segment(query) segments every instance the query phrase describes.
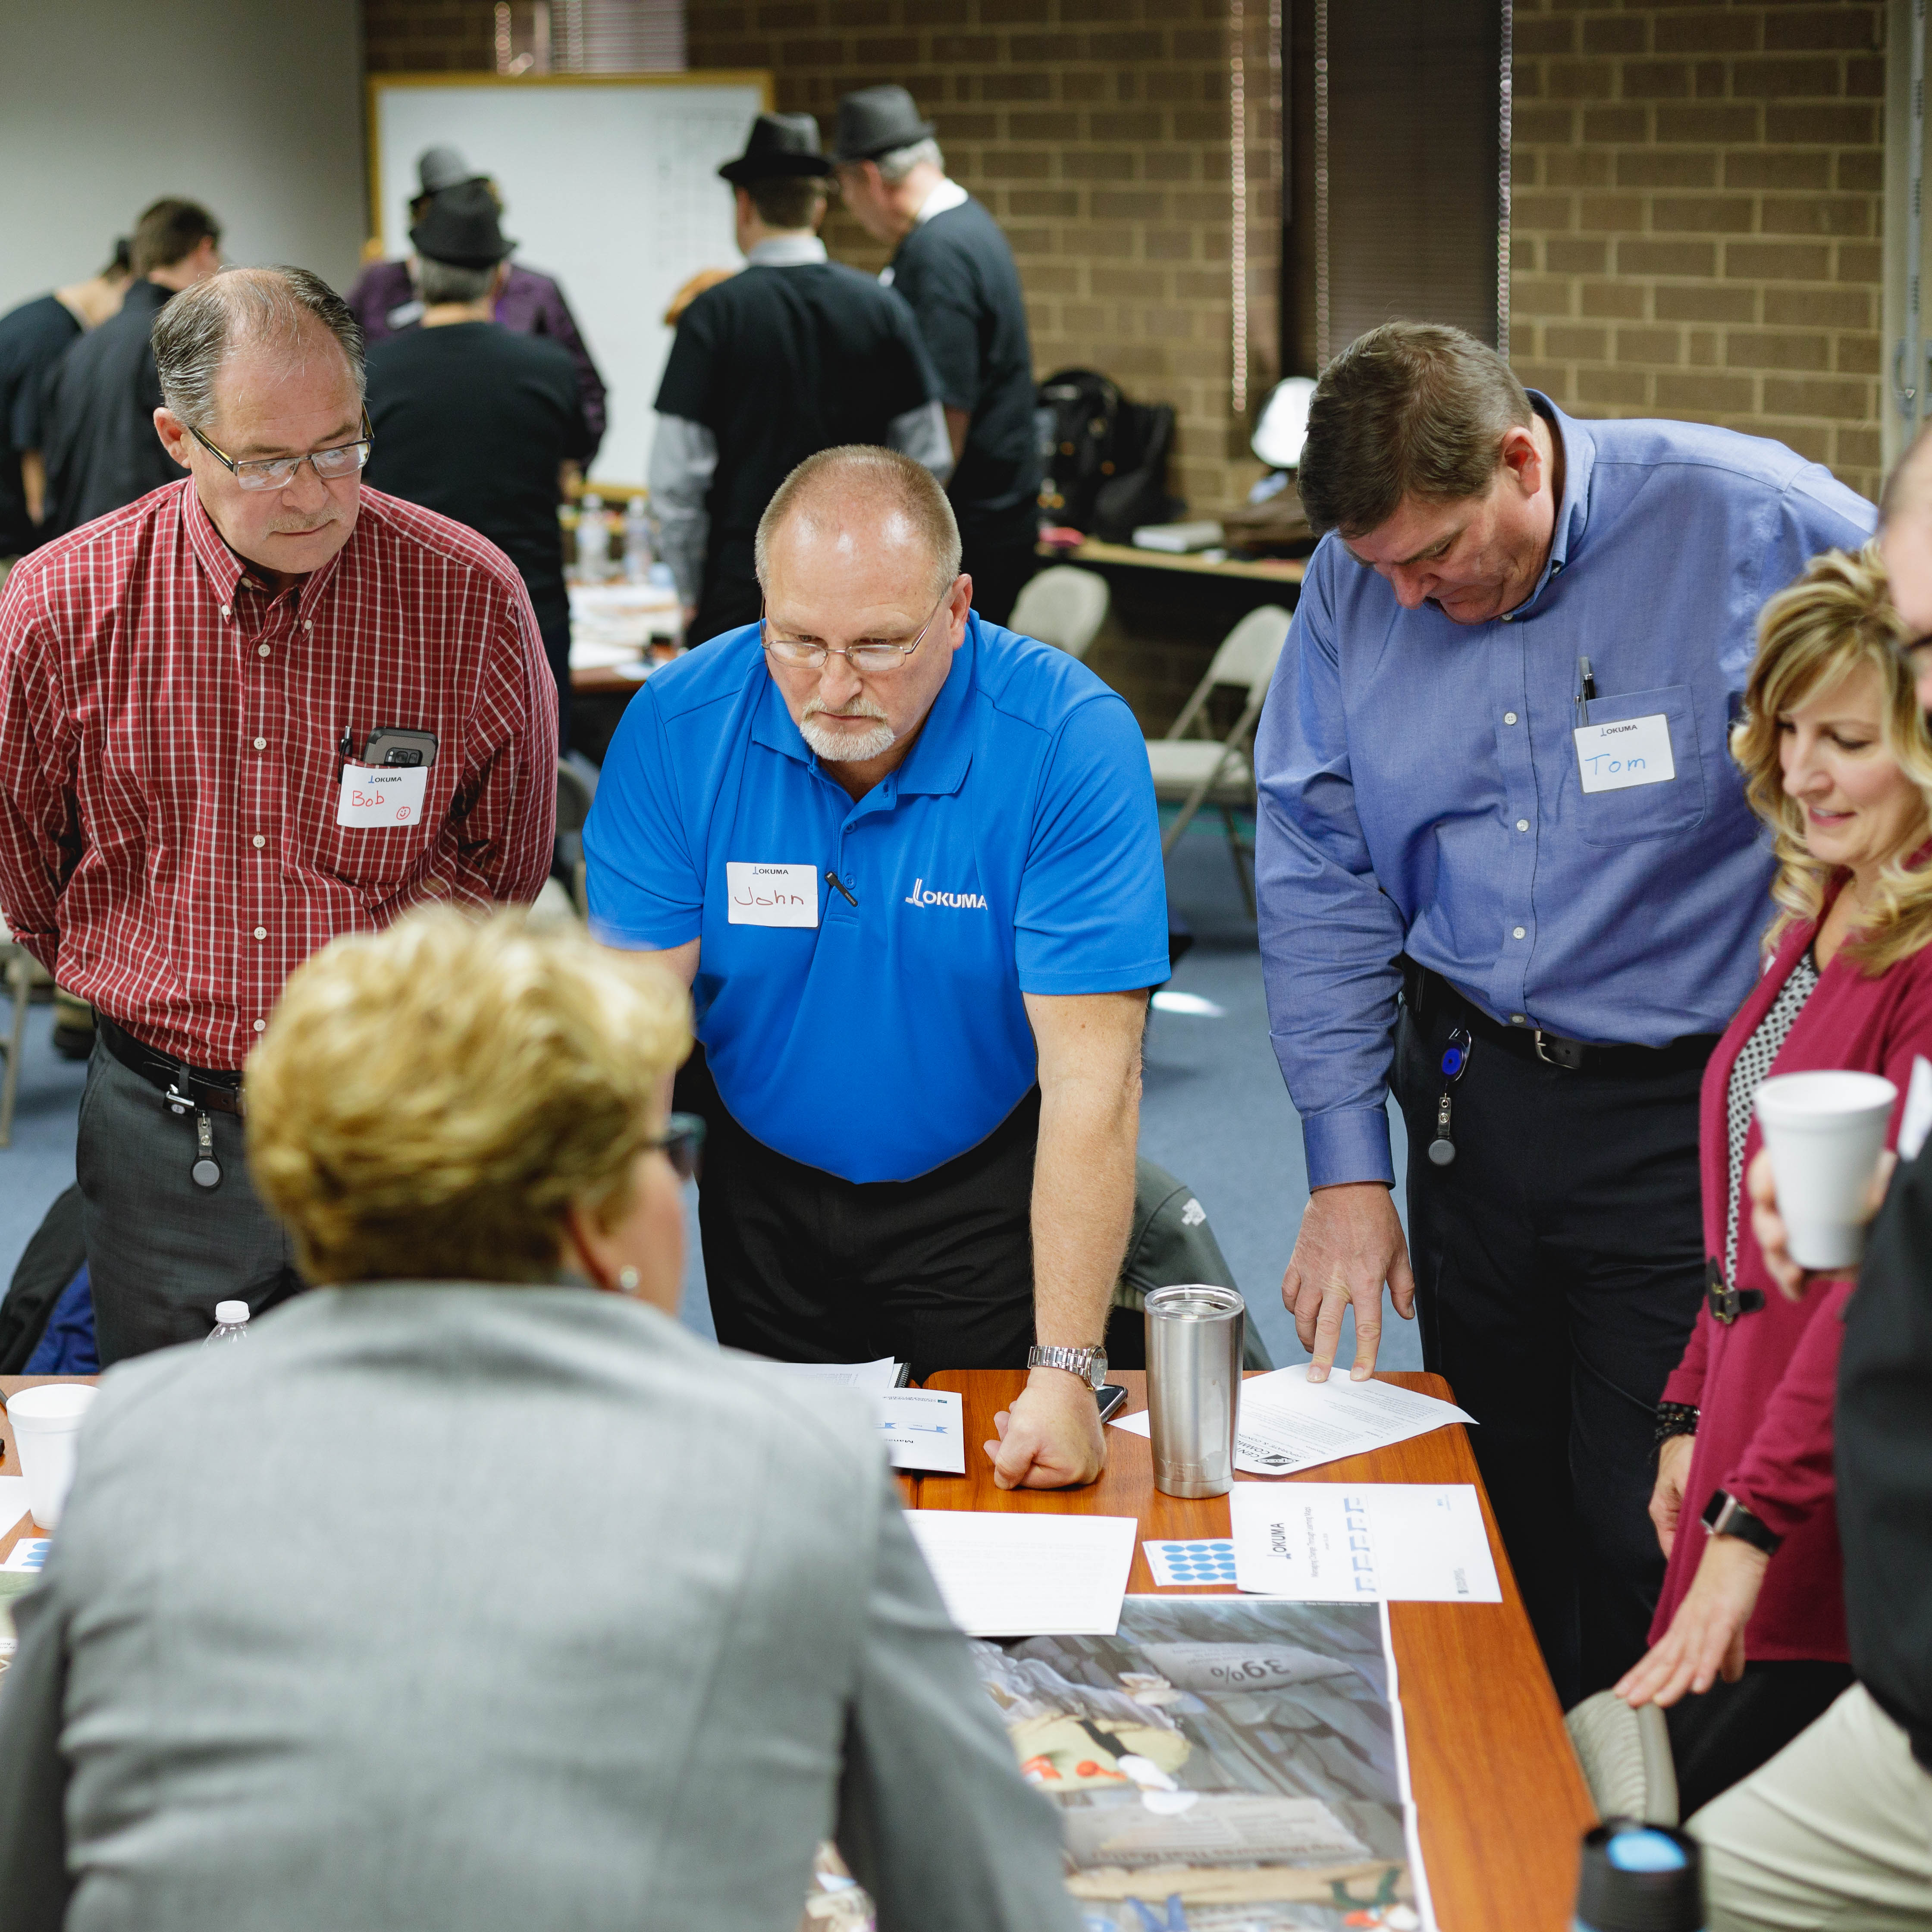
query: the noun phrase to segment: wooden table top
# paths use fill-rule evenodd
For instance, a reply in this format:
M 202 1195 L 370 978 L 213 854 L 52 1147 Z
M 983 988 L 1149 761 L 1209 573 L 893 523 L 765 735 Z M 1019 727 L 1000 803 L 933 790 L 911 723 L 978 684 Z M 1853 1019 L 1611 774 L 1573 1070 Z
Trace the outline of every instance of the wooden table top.
M 1162 552 L 1090 538 L 1075 548 L 1063 549 L 1042 544 L 1036 552 L 1042 559 L 1081 565 L 1142 568 L 1169 572 L 1298 585 L 1306 574 L 1305 559 L 1263 558 L 1212 560 L 1202 554 Z
M 1405 1603 L 1389 1606 L 1410 1768 L 1426 1874 L 1442 1932 L 1567 1932 L 1572 1925 L 1580 1835 L 1597 1820 L 1481 1485 L 1465 1428 L 1456 1424 L 1380 1450 L 1309 1470 L 1306 1480 L 1476 1485 L 1504 1600 L 1500 1605 Z M 1226 1498 L 1186 1501 L 1155 1490 L 1148 1439 L 1109 1427 L 1108 1468 L 1097 1483 L 1074 1491 L 998 1490 L 980 1444 L 994 1436 L 993 1418 L 1024 1385 L 1023 1370 L 943 1371 L 924 1384 L 962 1394 L 969 1472 L 964 1477 L 924 1474 L 918 1480 L 918 1507 L 941 1509 L 1052 1510 L 1138 1517 L 1142 1540 L 1228 1538 L 1232 1529 Z M 1389 1372 L 1378 1378 L 1448 1400 L 1449 1384 L 1434 1375 Z M 1126 1414 L 1145 1408 L 1144 1373 L 1118 1370 L 1109 1378 L 1130 1389 Z M 1152 1592 L 1151 1574 L 1138 1538 L 1128 1589 Z

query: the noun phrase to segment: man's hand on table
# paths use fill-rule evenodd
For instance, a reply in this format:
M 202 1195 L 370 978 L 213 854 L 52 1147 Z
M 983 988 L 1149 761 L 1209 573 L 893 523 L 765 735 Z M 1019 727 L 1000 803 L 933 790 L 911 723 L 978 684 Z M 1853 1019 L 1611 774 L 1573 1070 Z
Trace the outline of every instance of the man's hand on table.
M 1036 1369 L 1010 1411 L 1000 1411 L 994 1419 L 1000 1440 L 983 1444 L 993 1463 L 998 1488 L 1054 1488 L 1083 1485 L 1095 1480 L 1105 1468 L 1107 1452 L 1094 1390 L 1082 1378 L 1064 1370 Z
M 1414 1282 L 1406 1243 L 1388 1185 L 1356 1182 L 1318 1188 L 1311 1196 L 1282 1282 L 1283 1304 L 1294 1316 L 1298 1339 L 1312 1354 L 1306 1378 L 1312 1383 L 1326 1380 L 1336 1353 L 1343 1312 L 1352 1304 L 1355 1312 L 1356 1352 L 1351 1379 L 1365 1380 L 1373 1371 L 1378 1350 L 1384 1281 L 1399 1314 L 1406 1320 L 1414 1317 Z

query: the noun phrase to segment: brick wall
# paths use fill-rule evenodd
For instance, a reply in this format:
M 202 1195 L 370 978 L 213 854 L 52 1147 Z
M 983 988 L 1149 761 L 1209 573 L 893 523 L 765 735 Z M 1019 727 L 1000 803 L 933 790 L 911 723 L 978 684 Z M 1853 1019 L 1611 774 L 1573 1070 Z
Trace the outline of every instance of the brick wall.
M 1172 403 L 1178 420 L 1171 485 L 1201 512 L 1239 502 L 1261 469 L 1246 453 L 1247 425 L 1231 419 L 1229 0 L 688 0 L 686 55 L 691 68 L 766 68 L 774 73 L 780 109 L 817 113 L 830 140 L 838 96 L 854 87 L 892 80 L 910 87 L 937 127 L 952 174 L 987 204 L 1009 232 L 1028 298 L 1037 372 L 1077 364 L 1111 374 L 1136 400 Z M 1268 140 L 1264 0 L 1246 0 L 1252 146 L 1248 165 L 1251 394 L 1263 395 L 1278 372 L 1279 208 Z M 491 65 L 492 8 L 484 0 L 364 0 L 368 65 L 376 72 Z M 868 269 L 883 265 L 886 254 L 836 207 L 825 234 L 834 256 Z
M 1655 415 L 1708 420 L 1782 440 L 1870 496 L 1879 484 L 1884 7 L 1870 4 L 1684 5 L 1636 0 L 1622 7 L 1571 0 L 1516 0 L 1511 354 L 1522 376 L 1582 416 Z

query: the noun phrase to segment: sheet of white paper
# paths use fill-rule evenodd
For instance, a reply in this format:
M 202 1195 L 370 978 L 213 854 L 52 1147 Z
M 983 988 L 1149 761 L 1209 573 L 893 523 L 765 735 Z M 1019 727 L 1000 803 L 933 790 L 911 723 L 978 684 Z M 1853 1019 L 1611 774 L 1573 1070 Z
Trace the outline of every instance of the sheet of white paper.
M 1117 1630 L 1139 1524 L 1132 1517 L 924 1510 L 909 1511 L 906 1517 L 954 1622 L 969 1635 L 986 1637 L 1039 1635 L 1113 1635 Z
M 958 1474 L 965 1474 L 962 1398 L 958 1394 L 938 1390 L 891 1388 L 878 1395 L 881 1426 L 892 1467 Z
M 1245 1474 L 1273 1476 L 1290 1474 L 1347 1456 L 1364 1454 L 1456 1422 L 1472 1423 L 1474 1419 L 1452 1404 L 1377 1380 L 1354 1384 L 1339 1374 L 1324 1383 L 1310 1384 L 1305 1363 L 1243 1382 L 1237 1442 L 1236 1468 Z M 1115 1420 L 1113 1426 L 1143 1436 L 1149 1434 L 1150 1417 L 1145 1410 Z
M 17 1542 L 4 1562 L 0 1562 L 0 1570 L 11 1572 L 38 1572 L 42 1569 L 51 1543 L 51 1538 L 22 1538 Z
M 26 1481 L 20 1476 L 0 1477 L 0 1537 L 10 1532 L 28 1510 Z
M 862 1364 L 788 1363 L 770 1364 L 790 1376 L 850 1387 L 880 1394 L 894 1390 L 898 1381 L 901 1365 L 892 1357 Z
M 1276 1487 L 1237 1484 L 1229 1494 L 1238 1582 L 1243 1590 L 1308 1601 L 1409 1600 L 1500 1603 L 1502 1594 L 1473 1485 L 1297 1484 Z

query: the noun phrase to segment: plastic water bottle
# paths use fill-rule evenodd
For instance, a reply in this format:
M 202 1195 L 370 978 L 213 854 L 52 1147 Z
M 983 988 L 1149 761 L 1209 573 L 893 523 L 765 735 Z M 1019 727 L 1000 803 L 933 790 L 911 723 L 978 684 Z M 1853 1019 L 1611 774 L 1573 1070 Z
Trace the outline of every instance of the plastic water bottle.
M 602 584 L 608 574 L 610 532 L 600 496 L 586 494 L 580 500 L 576 535 L 576 559 L 578 576 L 586 584 Z
M 226 1300 L 218 1304 L 215 1310 L 216 1324 L 205 1340 L 204 1346 L 232 1342 L 247 1339 L 250 1311 L 250 1306 L 245 1300 Z
M 645 497 L 634 494 L 627 505 L 623 521 L 623 560 L 625 578 L 632 586 L 648 584 L 656 559 L 651 524 Z

